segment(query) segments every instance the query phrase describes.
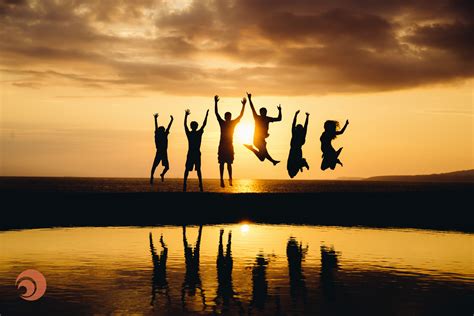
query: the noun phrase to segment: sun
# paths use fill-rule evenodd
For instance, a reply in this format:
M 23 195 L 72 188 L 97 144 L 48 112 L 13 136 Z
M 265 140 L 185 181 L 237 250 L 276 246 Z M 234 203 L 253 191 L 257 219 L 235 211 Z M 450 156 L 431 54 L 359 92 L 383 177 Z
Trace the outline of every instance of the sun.
M 242 144 L 252 144 L 253 142 L 254 126 L 249 122 L 240 122 L 236 127 L 234 134 L 234 140 L 239 143 Z

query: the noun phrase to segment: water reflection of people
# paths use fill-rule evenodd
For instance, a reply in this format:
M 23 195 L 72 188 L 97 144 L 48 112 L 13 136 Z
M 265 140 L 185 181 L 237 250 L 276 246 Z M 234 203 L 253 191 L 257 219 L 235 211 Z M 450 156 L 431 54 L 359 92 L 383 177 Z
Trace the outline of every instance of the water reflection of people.
M 243 313 L 242 303 L 234 296 L 236 294 L 233 289 L 232 277 L 233 261 L 231 250 L 231 244 L 232 232 L 230 231 L 228 235 L 228 239 L 225 253 L 224 254 L 223 239 L 224 230 L 222 228 L 220 232 L 217 262 L 217 278 L 218 282 L 217 295 L 214 301 L 215 303 L 214 313 L 220 313 L 229 311 L 230 304 L 234 301 L 240 313 Z M 221 310 L 218 309 L 222 306 Z
M 252 268 L 252 279 L 253 283 L 252 292 L 252 300 L 250 304 L 250 310 L 256 308 L 261 311 L 263 311 L 267 300 L 268 292 L 268 283 L 267 279 L 266 270 L 268 265 L 268 261 L 261 253 L 257 255 L 255 264 Z
M 320 280 L 322 292 L 325 297 L 329 300 L 334 300 L 335 296 L 336 288 L 335 276 L 339 266 L 338 263 L 338 255 L 333 247 L 328 247 L 324 245 L 321 245 L 321 265 Z
M 152 233 L 150 231 L 149 236 L 150 250 L 152 258 L 153 268 L 152 282 L 151 305 L 153 306 L 155 301 L 156 293 L 164 294 L 167 299 L 167 304 L 170 305 L 171 299 L 169 293 L 169 288 L 166 275 L 166 267 L 168 252 L 168 248 L 164 242 L 162 234 L 160 238 L 160 242 L 162 249 L 160 253 L 161 254 L 157 254 L 153 241 Z
M 290 283 L 290 296 L 291 296 L 293 305 L 295 305 L 299 297 L 303 298 L 303 303 L 306 303 L 306 296 L 307 292 L 305 280 L 302 269 L 302 263 L 306 255 L 308 247 L 303 249 L 302 244 L 297 242 L 295 238 L 291 237 L 288 241 L 286 250 L 287 254 L 288 264 Z
M 202 301 L 203 311 L 206 307 L 205 295 L 202 287 L 201 280 L 199 272 L 199 265 L 200 247 L 202 232 L 202 224 L 198 231 L 198 235 L 194 249 L 188 244 L 186 234 L 186 226 L 183 226 L 183 239 L 185 262 L 186 269 L 184 282 L 182 286 L 182 293 L 181 298 L 183 311 L 186 306 L 185 297 L 186 291 L 189 296 L 195 297 L 196 290 L 199 290 Z

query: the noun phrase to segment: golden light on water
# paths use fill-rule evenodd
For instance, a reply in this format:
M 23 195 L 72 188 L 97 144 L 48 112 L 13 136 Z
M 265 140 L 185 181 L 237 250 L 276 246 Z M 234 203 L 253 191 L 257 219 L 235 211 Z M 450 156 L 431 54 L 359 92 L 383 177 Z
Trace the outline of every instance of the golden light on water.
M 336 254 L 338 267 L 334 271 L 336 278 L 345 284 L 345 288 L 358 290 L 362 289 L 361 283 L 375 282 L 388 286 L 383 295 L 391 295 L 393 291 L 390 282 L 409 288 L 408 284 L 424 284 L 428 292 L 417 291 L 410 297 L 416 302 L 422 302 L 442 287 L 461 286 L 467 289 L 474 274 L 472 266 L 472 235 L 461 233 L 411 230 L 326 227 L 283 225 L 265 225 L 244 221 L 231 225 L 207 225 L 202 228 L 197 276 L 189 278 L 190 269 L 186 261 L 185 241 L 194 248 L 198 241 L 198 226 L 188 226 L 184 236 L 182 227 L 176 226 L 155 227 L 59 228 L 1 232 L 0 237 L 1 242 L 0 271 L 1 295 L 10 290 L 6 289 L 21 271 L 33 267 L 45 275 L 51 291 L 45 294 L 62 303 L 62 308 L 68 309 L 73 306 L 78 287 L 88 295 L 83 295 L 85 308 L 94 308 L 93 313 L 101 313 L 105 310 L 117 312 L 125 310 L 145 314 L 150 310 L 150 300 L 156 310 L 185 307 L 187 311 L 199 313 L 206 309 L 219 308 L 220 301 L 213 298 L 221 293 L 222 283 L 215 266 L 229 255 L 232 261 L 232 289 L 239 294 L 238 299 L 246 309 L 258 296 L 255 285 L 260 281 L 254 275 L 261 275 L 265 290 L 268 309 L 272 309 L 271 298 L 281 294 L 282 310 L 293 304 L 289 297 L 294 284 L 288 276 L 290 236 L 301 243 L 304 256 L 299 267 L 300 277 L 308 276 L 307 280 L 295 278 L 307 286 L 310 301 L 314 299 L 321 301 L 319 290 L 324 285 L 339 284 L 319 276 L 327 272 L 328 260 L 323 258 L 321 245 L 325 245 Z M 158 255 L 163 250 L 159 241 L 161 234 L 168 250 L 164 284 L 158 283 L 160 269 L 155 268 L 151 249 L 150 232 Z M 190 285 L 199 286 L 203 291 L 190 291 Z M 231 230 L 239 233 L 230 235 Z
M 247 234 L 249 231 L 250 230 L 250 226 L 247 224 L 242 224 L 240 228 L 240 229 L 242 233 L 243 234 Z

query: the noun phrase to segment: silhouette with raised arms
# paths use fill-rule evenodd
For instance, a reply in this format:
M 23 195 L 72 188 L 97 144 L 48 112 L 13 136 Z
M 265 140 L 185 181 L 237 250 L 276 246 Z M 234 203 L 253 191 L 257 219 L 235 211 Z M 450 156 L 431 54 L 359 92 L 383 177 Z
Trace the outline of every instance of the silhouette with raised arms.
M 232 276 L 233 264 L 233 260 L 231 252 L 231 246 L 232 232 L 228 232 L 228 239 L 225 253 L 224 254 L 223 239 L 224 231 L 222 228 L 220 231 L 218 254 L 216 263 L 217 269 L 217 280 L 218 282 L 217 295 L 213 302 L 215 302 L 214 313 L 219 314 L 230 311 L 230 305 L 233 301 L 236 304 L 240 314 L 243 314 L 243 308 L 241 302 L 235 297 L 235 293 L 233 289 Z M 222 306 L 222 309 L 218 309 Z
M 220 183 L 221 187 L 225 187 L 223 177 L 225 164 L 227 164 L 227 168 L 229 177 L 229 185 L 232 186 L 232 164 L 234 160 L 234 152 L 233 139 L 234 131 L 236 126 L 240 121 L 243 116 L 245 109 L 246 100 L 244 97 L 241 102 L 242 104 L 242 108 L 240 114 L 236 119 L 232 120 L 232 114 L 229 112 L 225 112 L 224 119 L 219 115 L 218 108 L 218 104 L 219 98 L 217 94 L 214 98 L 215 104 L 215 114 L 219 123 L 221 133 L 218 151 L 218 159 L 220 171 Z
M 309 170 L 309 166 L 305 158 L 303 158 L 302 147 L 305 143 L 306 138 L 309 119 L 309 113 L 306 113 L 306 118 L 304 126 L 300 124 L 297 124 L 297 118 L 300 111 L 298 110 L 295 114 L 292 125 L 292 136 L 291 140 L 289 156 L 288 157 L 287 168 L 290 178 L 294 178 L 298 173 L 299 171 L 303 172 L 303 166 Z
M 337 164 L 343 166 L 342 162 L 338 158 L 343 148 L 343 147 L 339 148 L 336 152 L 332 145 L 332 140 L 336 138 L 339 135 L 343 134 L 347 127 L 350 121 L 346 120 L 344 127 L 340 130 L 338 130 L 339 126 L 339 122 L 332 120 L 327 120 L 324 124 L 324 129 L 325 129 L 320 138 L 321 144 L 321 149 L 323 153 L 322 158 L 321 168 L 323 171 L 329 168 L 332 170 L 334 170 Z
M 166 295 L 167 300 L 167 304 L 170 305 L 171 303 L 171 299 L 169 293 L 169 288 L 167 280 L 166 271 L 166 266 L 168 253 L 168 249 L 163 239 L 163 234 L 160 238 L 160 243 L 163 250 L 158 255 L 153 242 L 152 234 L 150 231 L 149 236 L 150 251 L 152 257 L 153 269 L 152 282 L 151 305 L 153 306 L 155 302 L 155 298 L 157 293 Z
M 253 96 L 249 93 L 247 93 L 248 98 L 255 122 L 253 145 L 248 144 L 244 145 L 247 148 L 253 152 L 261 162 L 267 159 L 275 165 L 281 162 L 272 158 L 268 152 L 266 138 L 270 137 L 268 131 L 269 129 L 269 123 L 281 121 L 282 117 L 281 105 L 278 105 L 277 108 L 279 112 L 278 117 L 275 118 L 267 116 L 267 109 L 263 107 L 259 109 L 260 116 L 256 111 L 251 98 Z
M 170 116 L 170 121 L 168 126 L 165 130 L 164 126 L 158 126 L 158 113 L 154 113 L 155 135 L 155 140 L 156 152 L 155 156 L 151 170 L 150 180 L 150 184 L 153 184 L 154 180 L 154 174 L 156 169 L 161 162 L 164 168 L 164 169 L 160 175 L 162 183 L 164 181 L 164 177 L 166 173 L 169 169 L 169 165 L 167 149 L 168 149 L 168 137 L 173 120 L 173 116 Z
M 187 119 L 190 114 L 189 108 L 185 113 L 184 125 L 186 134 L 188 141 L 188 150 L 184 176 L 183 191 L 186 192 L 187 188 L 187 182 L 188 176 L 190 171 L 196 170 L 198 175 L 199 185 L 200 191 L 203 192 L 202 176 L 201 171 L 201 152 L 200 150 L 204 129 L 207 124 L 209 110 L 207 110 L 206 115 L 201 128 L 198 130 L 198 124 L 195 120 L 190 123 L 191 130 L 188 127 Z
M 288 241 L 286 250 L 287 254 L 288 264 L 290 283 L 290 296 L 291 296 L 293 305 L 296 305 L 297 300 L 300 296 L 303 300 L 303 303 L 306 303 L 307 294 L 307 290 L 305 280 L 302 269 L 302 263 L 305 257 L 308 250 L 308 245 L 304 248 L 302 247 L 302 243 L 298 243 L 294 237 L 290 237 Z
M 196 290 L 199 290 L 201 296 L 203 307 L 203 311 L 206 307 L 206 304 L 204 290 L 202 289 L 202 285 L 199 271 L 200 253 L 200 248 L 202 232 L 203 225 L 199 226 L 198 234 L 194 249 L 188 243 L 186 235 L 186 226 L 183 225 L 183 244 L 184 248 L 185 264 L 186 268 L 184 281 L 182 287 L 182 291 L 181 295 L 182 307 L 184 311 L 186 307 L 185 300 L 185 293 L 187 292 L 189 296 L 195 297 Z

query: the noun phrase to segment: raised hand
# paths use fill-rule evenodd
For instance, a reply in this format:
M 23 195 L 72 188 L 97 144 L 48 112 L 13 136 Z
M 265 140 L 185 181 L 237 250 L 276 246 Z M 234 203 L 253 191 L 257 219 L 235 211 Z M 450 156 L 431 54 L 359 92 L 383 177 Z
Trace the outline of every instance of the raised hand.
M 189 109 L 187 109 L 185 111 L 185 115 L 187 116 L 191 114 L 189 113 L 191 113 Z
M 209 108 L 206 112 L 206 116 L 208 116 L 209 112 Z
M 280 103 L 277 107 L 278 110 L 281 111 L 281 105 Z M 298 110 L 298 112 L 299 112 L 299 111 Z
M 346 125 L 348 125 L 349 124 L 349 120 L 346 120 L 345 126 Z
M 170 119 L 173 120 L 174 120 L 174 119 L 173 115 L 170 115 Z
M 159 113 L 158 115 L 158 113 L 155 113 L 153 114 L 154 118 L 158 118 Z
M 245 105 L 247 101 L 245 97 L 241 100 L 242 105 Z
M 250 100 L 252 96 L 252 94 L 247 92 L 246 91 L 248 99 Z
M 215 95 L 214 98 L 215 103 L 216 103 L 220 100 L 218 95 Z
M 304 113 L 307 115 L 305 116 L 310 116 L 310 113 L 308 112 Z
M 295 114 L 298 115 L 299 115 L 300 111 L 301 110 L 297 110 Z

